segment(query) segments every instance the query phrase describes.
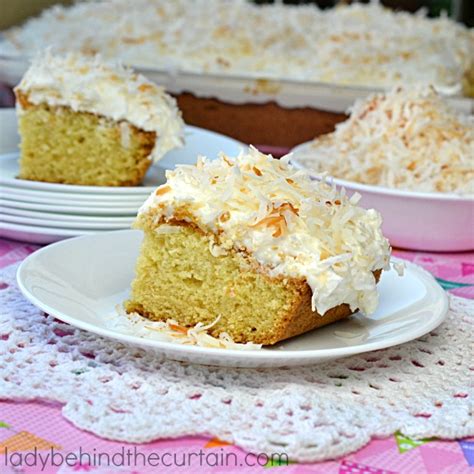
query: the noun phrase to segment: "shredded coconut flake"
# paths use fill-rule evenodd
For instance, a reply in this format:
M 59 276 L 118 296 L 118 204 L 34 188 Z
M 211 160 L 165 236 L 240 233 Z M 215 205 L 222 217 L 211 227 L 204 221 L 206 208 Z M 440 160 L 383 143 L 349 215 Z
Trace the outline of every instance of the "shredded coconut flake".
M 356 102 L 347 121 L 337 125 L 335 132 L 315 139 L 297 158 L 300 163 L 319 173 L 324 171 L 338 178 L 373 185 L 423 192 L 436 192 L 466 194 L 474 194 L 474 118 L 456 114 L 431 87 L 408 88 L 396 88 L 385 94 L 375 94 Z
M 137 313 L 127 313 L 121 305 L 116 306 L 116 312 L 107 323 L 109 329 L 115 330 L 121 332 L 125 331 L 139 337 L 187 345 L 193 345 L 202 347 L 213 348 L 239 350 L 256 350 L 261 349 L 262 345 L 249 342 L 245 343 L 237 343 L 225 332 L 220 333 L 218 338 L 211 336 L 207 331 L 220 321 L 220 315 L 211 323 L 207 325 L 199 322 L 194 326 L 189 328 L 182 326 L 173 319 L 169 319 L 165 322 L 159 321 L 151 321 L 143 317 Z
M 398 276 L 403 276 L 405 271 L 406 266 L 404 262 L 400 261 L 395 261 L 397 262 L 392 262 L 392 268 L 397 272 Z

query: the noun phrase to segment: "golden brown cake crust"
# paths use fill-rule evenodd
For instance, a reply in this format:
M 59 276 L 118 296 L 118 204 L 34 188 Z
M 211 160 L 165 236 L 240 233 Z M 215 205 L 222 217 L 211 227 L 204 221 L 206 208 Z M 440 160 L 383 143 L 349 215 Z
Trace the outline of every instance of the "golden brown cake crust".
M 287 108 L 281 106 L 274 102 L 234 104 L 226 102 L 213 98 L 202 98 L 189 93 L 182 93 L 176 96 L 177 102 L 186 123 L 215 131 L 230 136 L 243 142 L 258 145 L 270 145 L 282 147 L 293 147 L 299 144 L 313 139 L 314 137 L 334 131 L 336 124 L 348 118 L 345 114 L 316 109 L 311 107 Z
M 279 341 L 299 335 L 309 331 L 349 317 L 357 311 L 352 311 L 347 304 L 342 304 L 330 309 L 322 316 L 318 313 L 311 310 L 311 299 L 312 293 L 310 287 L 305 283 L 299 282 L 301 291 L 299 300 L 286 317 L 281 320 L 279 325 L 275 328 L 275 332 L 270 340 L 262 343 L 265 344 L 273 344 Z M 378 283 L 382 270 L 378 270 L 373 273 Z

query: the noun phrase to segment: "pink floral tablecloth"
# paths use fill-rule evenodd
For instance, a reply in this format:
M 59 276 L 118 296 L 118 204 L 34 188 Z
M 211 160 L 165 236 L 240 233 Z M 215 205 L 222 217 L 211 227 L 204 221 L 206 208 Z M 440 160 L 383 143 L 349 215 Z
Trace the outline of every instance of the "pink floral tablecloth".
M 440 441 L 433 439 L 416 441 L 397 435 L 382 440 L 374 440 L 362 449 L 342 459 L 314 464 L 298 464 L 249 454 L 233 446 L 214 439 L 196 437 L 162 440 L 147 444 L 133 445 L 104 440 L 74 427 L 61 416 L 61 407 L 42 403 L 16 403 L 5 400 L 0 402 L 0 473 L 75 473 L 79 472 L 98 473 L 123 473 L 136 474 L 160 472 L 265 472 L 269 469 L 279 473 L 307 473 L 363 474 L 402 473 L 410 474 L 435 473 L 455 474 L 472 473 L 474 464 L 474 438 L 457 441 Z M 394 255 L 417 263 L 432 273 L 446 290 L 464 298 L 474 298 L 474 253 L 435 254 L 401 251 L 395 251 Z M 22 260 L 38 246 L 0 239 L 0 268 Z M 110 463 L 111 467 L 97 466 L 100 455 L 101 464 Z M 96 466 L 92 466 L 95 455 Z

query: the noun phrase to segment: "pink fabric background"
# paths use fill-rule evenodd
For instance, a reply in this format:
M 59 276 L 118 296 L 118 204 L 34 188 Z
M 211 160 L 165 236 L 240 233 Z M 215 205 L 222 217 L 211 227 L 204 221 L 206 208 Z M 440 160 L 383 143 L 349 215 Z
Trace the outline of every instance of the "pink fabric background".
M 384 439 L 374 440 L 356 453 L 334 461 L 310 464 L 291 463 L 287 466 L 267 465 L 263 467 L 257 465 L 255 458 L 248 458 L 250 463 L 256 463 L 254 467 L 245 465 L 246 453 L 238 448 L 204 437 L 186 437 L 173 440 L 167 439 L 136 446 L 138 451 L 147 454 L 154 452 L 159 454 L 176 453 L 180 463 L 180 456 L 184 453 L 203 451 L 205 458 L 212 466 L 218 457 L 231 452 L 236 453 L 239 465 L 223 467 L 200 466 L 198 461 L 187 467 L 168 467 L 100 468 L 84 465 L 48 467 L 42 472 L 40 467 L 23 467 L 25 473 L 66 473 L 71 472 L 143 474 L 157 472 L 235 472 L 244 473 L 265 472 L 269 469 L 278 473 L 365 474 L 400 473 L 413 474 L 434 473 L 455 474 L 472 473 L 474 464 L 474 438 L 458 441 L 448 441 L 428 440 L 418 443 L 395 436 Z M 130 448 L 135 446 L 101 439 L 74 427 L 61 417 L 61 407 L 37 402 L 20 403 L 0 400 L 0 473 L 15 473 L 14 467 L 5 465 L 4 449 L 19 440 L 18 452 L 25 454 L 35 446 L 43 448 L 41 452 L 46 453 L 51 445 L 60 453 L 77 452 L 79 448 L 90 453 L 94 451 L 111 453 L 119 452 L 122 446 Z M 443 286 L 456 295 L 474 299 L 474 253 L 444 254 L 435 254 L 395 251 L 395 255 L 417 263 L 435 275 Z M 0 239 L 0 268 L 21 260 L 38 247 L 33 245 Z

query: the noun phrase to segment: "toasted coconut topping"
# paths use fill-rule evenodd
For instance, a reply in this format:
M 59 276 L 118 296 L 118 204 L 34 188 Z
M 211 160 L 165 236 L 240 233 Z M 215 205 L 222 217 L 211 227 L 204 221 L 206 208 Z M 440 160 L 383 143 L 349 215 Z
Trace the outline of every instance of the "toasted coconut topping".
M 338 125 L 334 133 L 317 138 L 298 158 L 301 163 L 319 173 L 326 172 L 338 178 L 369 184 L 416 191 L 467 194 L 474 194 L 474 118 L 460 115 L 451 110 L 445 101 L 430 87 L 405 89 L 396 88 L 386 94 L 376 94 L 355 103 L 349 120 Z
M 48 51 L 37 56 L 15 90 L 20 98 L 23 94 L 31 104 L 45 103 L 51 106 L 67 106 L 77 111 L 94 113 L 118 121 L 124 120 L 145 131 L 155 132 L 156 142 L 149 158 L 159 160 L 166 152 L 183 144 L 183 130 L 184 124 L 174 98 L 165 93 L 164 89 L 149 81 L 143 76 L 134 73 L 118 64 L 105 63 L 98 57 L 92 58 L 71 53 L 65 56 L 54 55 Z M 19 100 L 17 106 L 20 113 L 24 108 Z
M 205 232 L 213 234 L 216 245 L 212 247 L 212 255 L 219 255 L 218 247 L 246 252 L 265 268 L 270 276 L 304 279 L 313 291 L 312 306 L 322 315 L 329 309 L 346 302 L 353 309 L 359 308 L 366 312 L 373 312 L 377 303 L 376 283 L 372 272 L 387 266 L 391 248 L 381 232 L 381 217 L 376 211 L 363 209 L 357 206 L 357 195 L 350 198 L 324 180 L 312 181 L 306 173 L 295 169 L 288 164 L 288 156 L 278 161 L 251 148 L 235 158 L 221 154 L 220 158 L 212 161 L 199 157 L 196 166 L 177 166 L 175 170 L 167 172 L 167 183 L 154 192 L 141 208 L 137 222 L 138 227 L 151 219 L 159 230 L 162 225 L 170 225 L 179 220 L 190 222 Z M 168 193 L 159 193 L 166 187 L 172 188 Z M 261 177 L 254 172 L 254 168 L 261 170 Z
M 474 32 L 445 16 L 434 19 L 427 18 L 424 10 L 414 14 L 393 11 L 374 1 L 367 5 L 356 3 L 323 11 L 312 5 L 289 6 L 277 1 L 271 5 L 259 5 L 243 0 L 132 0 L 97 0 L 77 3 L 70 7 L 54 6 L 23 25 L 7 31 L 5 35 L 16 52 L 27 54 L 50 45 L 62 51 L 79 51 L 86 54 L 102 53 L 105 57 L 119 58 L 128 64 L 161 69 L 288 79 L 386 87 L 401 83 L 431 83 L 448 92 L 459 92 L 463 77 L 473 62 Z M 273 93 L 279 88 L 267 80 L 256 82 L 255 92 Z
M 170 186 L 165 186 L 161 187 L 156 190 L 156 194 L 157 196 L 162 195 L 170 191 L 172 191 L 171 190 Z
M 228 211 L 224 211 L 219 218 L 221 222 L 225 222 L 229 220 L 230 218 L 230 212 Z

